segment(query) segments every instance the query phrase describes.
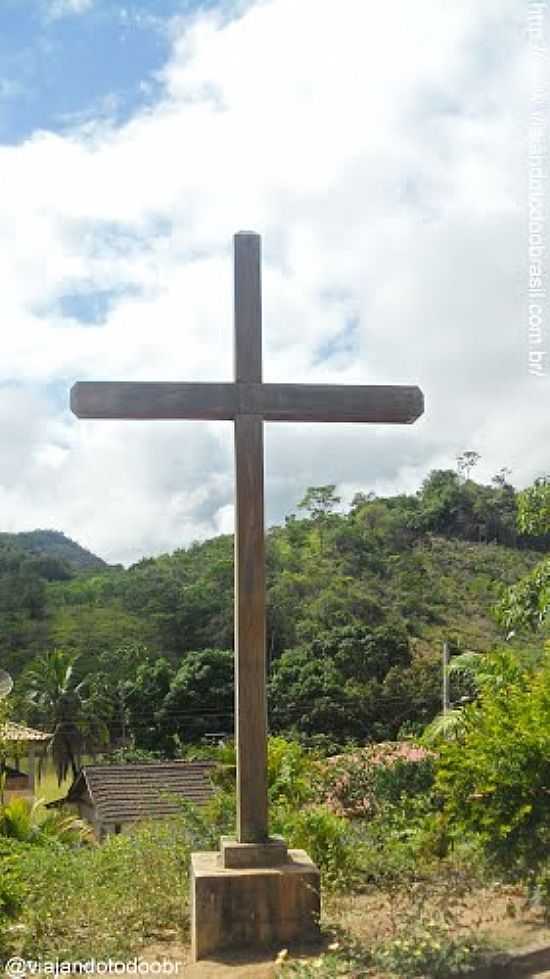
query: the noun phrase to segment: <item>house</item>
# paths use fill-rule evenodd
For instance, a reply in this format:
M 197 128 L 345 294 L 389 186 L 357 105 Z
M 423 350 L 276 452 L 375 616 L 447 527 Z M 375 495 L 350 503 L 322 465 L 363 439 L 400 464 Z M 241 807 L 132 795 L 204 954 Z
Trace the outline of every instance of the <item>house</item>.
M 52 735 L 7 720 L 0 730 L 0 742 L 3 748 L 4 758 L 0 759 L 0 772 L 4 777 L 3 799 L 6 803 L 16 796 L 24 797 L 33 802 L 35 797 L 35 778 L 37 757 L 43 756 Z M 19 765 L 22 755 L 28 758 L 27 772 L 19 771 Z M 8 759 L 14 759 L 14 768 L 8 765 Z
M 213 762 L 194 762 L 172 761 L 140 764 L 102 765 L 85 765 L 73 783 L 64 801 L 76 806 L 80 816 L 92 824 L 99 839 L 109 833 L 117 833 L 142 820 L 167 818 L 179 811 L 178 798 L 199 805 L 206 803 L 214 795 L 210 776 L 215 766 Z

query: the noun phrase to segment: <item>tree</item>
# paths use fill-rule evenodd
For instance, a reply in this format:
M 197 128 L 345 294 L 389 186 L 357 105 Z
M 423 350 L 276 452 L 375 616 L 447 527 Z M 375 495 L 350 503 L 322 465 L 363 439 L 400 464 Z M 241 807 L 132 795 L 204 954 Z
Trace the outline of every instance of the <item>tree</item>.
M 498 606 L 497 615 L 507 634 L 512 633 L 515 629 L 524 627 L 537 628 L 547 619 L 550 611 L 550 559 L 546 558 L 535 567 L 536 568 L 508 590 Z M 519 494 L 517 521 L 520 531 L 530 534 L 547 535 L 550 531 L 550 476 L 544 476 L 535 480 L 534 484 Z
M 532 486 L 518 494 L 518 513 L 517 520 L 520 531 L 532 535 L 544 535 L 550 533 L 550 474 L 536 479 Z
M 411 657 L 408 639 L 404 630 L 399 624 L 385 623 L 375 627 L 370 627 L 364 624 L 354 624 L 336 628 L 314 640 L 311 644 L 312 657 L 318 658 L 331 659 L 347 679 L 363 682 L 374 680 L 383 680 L 390 669 L 395 666 L 405 667 L 410 665 Z
M 541 626 L 547 619 L 550 611 L 550 559 L 546 559 L 538 564 L 533 571 L 523 577 L 506 591 L 496 610 L 497 618 L 504 630 L 507 638 L 511 638 L 516 630 L 525 628 L 534 630 Z
M 165 733 L 185 742 L 196 741 L 206 733 L 221 732 L 230 733 L 233 728 L 233 689 L 234 656 L 232 650 L 205 649 L 187 653 L 173 679 L 168 692 L 157 715 L 159 725 Z
M 137 691 L 143 679 L 143 673 L 151 662 L 151 656 L 145 644 L 132 640 L 127 641 L 101 653 L 97 662 L 97 668 L 88 677 L 89 703 L 97 716 L 102 718 L 109 729 L 111 741 L 119 741 L 124 745 L 128 743 L 131 734 L 130 715 L 130 703 L 133 693 Z M 143 716 L 140 711 L 139 722 L 143 725 Z M 168 687 L 162 693 L 162 698 L 167 691 Z M 160 699 L 156 706 L 160 707 Z
M 323 553 L 324 547 L 324 532 L 330 516 L 341 501 L 340 497 L 336 495 L 335 491 L 336 487 L 335 484 L 329 484 L 322 486 L 308 488 L 304 497 L 298 505 L 299 509 L 306 510 L 317 529 L 319 537 L 319 544 L 321 553 Z
M 347 552 L 354 557 L 358 568 L 369 569 L 382 572 L 389 554 L 404 550 L 410 545 L 414 535 L 410 527 L 410 519 L 413 508 L 403 503 L 403 498 L 395 497 L 391 501 L 366 498 L 352 507 L 346 524 L 338 536 L 337 545 L 345 544 Z M 415 502 L 414 498 L 406 498 L 413 501 L 413 507 Z
M 517 532 L 515 528 L 516 512 L 516 501 L 514 488 L 506 480 L 504 476 L 494 477 L 492 486 L 479 484 L 466 477 L 468 463 L 464 462 L 461 475 L 451 470 L 432 470 L 423 483 L 418 496 L 418 505 L 415 511 L 408 508 L 408 525 L 419 531 L 457 537 L 471 541 L 494 541 L 511 546 L 516 546 Z
M 491 479 L 491 481 L 495 487 L 499 488 L 503 488 L 510 485 L 507 478 L 511 475 L 512 470 L 507 467 L 502 467 Z
M 481 456 L 478 452 L 471 450 L 467 450 L 457 457 L 457 467 L 459 475 L 466 481 L 470 478 L 470 472 L 477 464 L 481 458 Z
M 348 684 L 341 671 L 331 659 L 313 656 L 310 648 L 298 648 L 284 652 L 274 665 L 268 688 L 271 722 L 276 730 L 286 731 L 295 730 L 308 735 L 325 734 L 342 742 L 350 738 L 361 738 L 369 736 L 364 721 L 366 710 L 365 692 L 356 685 Z
M 90 710 L 84 693 L 85 681 L 76 682 L 75 666 L 78 656 L 59 649 L 53 649 L 41 655 L 27 673 L 25 679 L 28 702 L 39 722 L 48 727 L 53 732 L 48 748 L 54 763 L 59 786 L 67 776 L 70 769 L 74 779 L 79 772 L 81 756 L 85 747 L 95 747 L 105 736 L 104 726 L 98 722 Z
M 419 494 L 420 505 L 416 514 L 413 518 L 413 527 L 422 531 L 452 535 L 456 533 L 461 523 L 460 517 L 463 509 L 463 496 L 458 474 L 451 470 L 432 470 L 423 482 Z
M 478 702 L 465 707 L 457 738 L 441 744 L 436 786 L 444 804 L 444 811 L 454 827 L 456 834 L 475 833 L 491 855 L 501 863 L 516 870 L 522 866 L 531 872 L 547 858 L 550 840 L 550 659 L 548 653 L 540 669 L 522 669 L 509 653 L 492 658 L 493 678 L 489 678 L 490 663 L 484 664 L 484 678 Z
M 122 689 L 125 709 L 127 713 L 129 729 L 134 744 L 136 748 L 168 755 L 174 752 L 173 725 L 167 723 L 161 712 L 175 675 L 174 668 L 164 656 L 140 663 L 132 680 L 125 683 Z
M 355 493 L 351 503 L 351 511 L 362 508 L 366 504 L 373 502 L 376 498 L 376 494 L 372 491 L 365 493 L 362 491 L 358 491 L 360 492 Z
M 322 486 L 308 488 L 305 495 L 302 500 L 298 505 L 299 509 L 304 509 L 308 511 L 312 520 L 317 521 L 324 521 L 328 515 L 333 512 L 336 506 L 341 502 L 341 498 L 335 494 L 336 484 L 329 484 Z
M 336 628 L 297 648 L 286 651 L 274 664 L 269 683 L 269 696 L 272 721 L 281 730 L 297 729 L 307 735 L 325 734 L 341 741 L 351 738 L 363 740 L 395 735 L 400 722 L 395 727 L 389 706 L 385 682 L 393 671 L 410 666 L 411 658 L 406 633 L 396 624 L 386 624 L 371 628 L 361 623 Z M 390 699 L 395 709 L 395 698 L 390 695 Z

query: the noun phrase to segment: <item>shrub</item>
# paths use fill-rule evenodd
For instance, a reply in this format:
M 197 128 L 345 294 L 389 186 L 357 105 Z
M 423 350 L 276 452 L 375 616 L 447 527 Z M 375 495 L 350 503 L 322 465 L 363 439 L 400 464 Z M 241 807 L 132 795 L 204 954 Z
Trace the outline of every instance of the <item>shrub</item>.
M 272 809 L 272 822 L 274 831 L 284 836 L 289 846 L 305 850 L 321 870 L 323 887 L 330 889 L 346 888 L 351 890 L 361 880 L 362 874 L 360 838 L 353 827 L 348 821 L 332 813 L 323 806 L 312 806 L 294 810 L 283 805 Z
M 93 839 L 93 834 L 88 824 L 69 813 L 58 810 L 46 810 L 43 798 L 34 802 L 22 797 L 15 797 L 8 803 L 0 806 L 0 837 L 43 845 L 52 842 L 72 844 L 91 843 Z
M 375 965 L 405 979 L 428 976 L 433 979 L 469 972 L 485 960 L 490 948 L 488 940 L 483 934 L 465 931 L 462 921 L 465 895 L 471 890 L 473 881 L 470 869 L 445 863 L 439 867 L 437 875 L 411 883 L 404 895 L 400 881 L 388 892 L 392 934 L 372 948 L 372 957 Z
M 426 793 L 433 785 L 435 755 L 424 748 L 407 742 L 372 745 L 366 749 L 335 758 L 325 771 L 325 790 L 329 805 L 337 812 L 352 816 L 374 818 L 385 806 L 398 804 L 402 798 Z
M 456 739 L 442 744 L 436 787 L 442 798 L 445 812 L 456 836 L 466 833 L 477 836 L 490 856 L 502 866 L 532 871 L 545 859 L 550 841 L 550 655 L 546 654 L 540 670 L 501 670 L 494 683 L 484 682 L 478 702 L 463 709 L 463 723 Z
M 332 979 L 336 977 L 364 977 L 377 974 L 380 968 L 385 974 L 407 979 L 442 979 L 447 976 L 465 974 L 487 961 L 490 947 L 483 937 L 471 934 L 453 936 L 449 927 L 434 921 L 426 921 L 401 931 L 392 938 L 372 948 L 343 936 L 328 946 L 328 950 L 312 960 L 302 961 L 283 960 L 278 974 L 282 976 L 292 976 L 298 979 Z
M 0 959 L 11 952 L 10 925 L 21 910 L 25 896 L 25 889 L 19 871 L 26 854 L 27 846 L 11 839 L 0 838 Z
M 396 882 L 403 884 L 441 871 L 441 860 L 448 856 L 448 835 L 440 814 L 433 811 L 433 800 L 428 796 L 404 799 L 399 805 L 387 805 L 372 819 L 362 824 L 361 834 L 364 848 L 362 858 L 365 883 L 383 887 L 392 885 Z
M 433 921 L 427 921 L 407 930 L 402 937 L 393 938 L 377 947 L 373 953 L 373 960 L 376 965 L 405 979 L 424 976 L 440 979 L 447 976 L 468 973 L 486 960 L 488 948 L 487 943 L 474 934 L 453 936 L 446 926 Z
M 101 847 L 76 849 L 61 845 L 39 847 L 28 845 L 24 860 L 17 861 L 17 872 L 21 888 L 32 897 L 23 904 L 19 918 L 21 953 L 31 958 L 65 959 L 122 958 L 136 952 L 144 942 L 160 935 L 167 929 L 185 932 L 188 922 L 188 869 L 190 850 L 186 828 L 179 820 L 139 826 L 134 833 L 109 837 Z
M 14 840 L 0 837 L 0 913 L 8 917 L 13 917 L 21 907 L 24 895 L 24 891 L 18 870 L 26 856 L 29 846 Z
M 320 777 L 320 770 L 313 754 L 305 749 L 296 741 L 287 740 L 281 737 L 270 737 L 268 743 L 268 778 L 269 798 L 272 803 L 279 803 L 284 800 L 289 804 L 297 806 L 310 801 L 314 798 L 316 786 Z
M 282 976 L 291 976 L 297 979 L 335 979 L 335 977 L 344 977 L 356 979 L 370 974 L 369 968 L 372 964 L 372 957 L 368 948 L 355 941 L 344 938 L 330 944 L 327 951 L 312 960 L 294 960 L 281 957 L 275 961 L 280 967 L 276 974 Z
M 267 753 L 267 770 L 269 799 L 272 804 L 283 801 L 298 805 L 313 799 L 320 779 L 320 767 L 316 754 L 306 749 L 296 740 L 279 736 L 268 738 Z M 222 791 L 235 792 L 236 755 L 234 742 L 227 742 L 217 747 L 204 747 L 198 750 L 193 747 L 185 755 L 191 760 L 205 757 L 217 762 L 218 766 L 213 775 L 213 781 Z
M 432 788 L 434 780 L 434 756 L 419 756 L 418 759 L 397 758 L 392 764 L 381 765 L 376 768 L 374 778 L 374 797 L 379 806 L 385 802 L 397 804 L 403 796 L 416 796 L 426 793 Z

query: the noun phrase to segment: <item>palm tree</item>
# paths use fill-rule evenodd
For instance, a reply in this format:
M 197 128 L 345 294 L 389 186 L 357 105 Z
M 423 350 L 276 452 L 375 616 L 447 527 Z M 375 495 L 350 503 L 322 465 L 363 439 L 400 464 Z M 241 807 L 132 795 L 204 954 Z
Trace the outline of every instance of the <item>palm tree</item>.
M 26 674 L 27 698 L 39 720 L 50 728 L 52 736 L 49 746 L 49 752 L 53 760 L 59 785 L 64 781 L 70 769 L 74 779 L 78 775 L 82 751 L 92 743 L 102 739 L 103 732 L 101 723 L 95 720 L 90 711 L 84 692 L 86 680 L 77 683 L 74 666 L 79 656 L 62 650 L 55 649 L 46 652 L 36 659 L 34 667 Z
M 94 843 L 93 830 L 82 820 L 73 815 L 57 810 L 46 810 L 43 798 L 34 802 L 24 798 L 16 797 L 7 804 L 0 807 L 0 835 L 29 843 L 45 843 L 52 841 L 69 844 Z

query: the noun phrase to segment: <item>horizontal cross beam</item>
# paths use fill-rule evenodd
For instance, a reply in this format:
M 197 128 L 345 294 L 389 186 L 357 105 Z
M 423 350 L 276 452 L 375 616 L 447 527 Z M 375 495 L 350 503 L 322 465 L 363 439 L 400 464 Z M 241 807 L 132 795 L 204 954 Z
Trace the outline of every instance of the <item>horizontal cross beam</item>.
M 239 415 L 261 415 L 265 421 L 412 423 L 424 412 L 424 401 L 422 391 L 415 386 L 292 384 L 242 382 L 222 383 L 78 382 L 71 389 L 71 409 L 79 418 L 112 419 L 182 419 L 233 420 Z

